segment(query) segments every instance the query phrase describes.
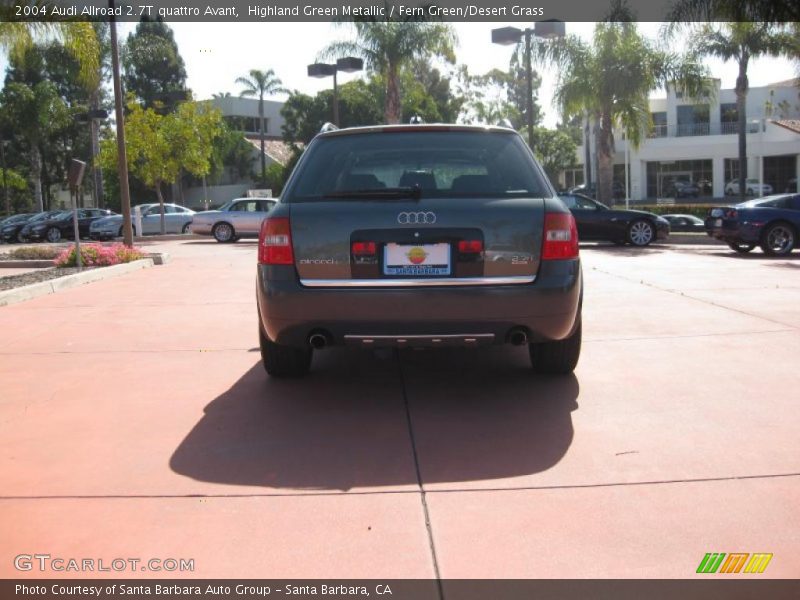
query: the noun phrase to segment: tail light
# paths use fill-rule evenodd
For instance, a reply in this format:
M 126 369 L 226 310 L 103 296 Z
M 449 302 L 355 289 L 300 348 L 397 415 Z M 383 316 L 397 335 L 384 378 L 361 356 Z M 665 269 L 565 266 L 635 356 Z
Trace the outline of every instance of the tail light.
M 458 243 L 458 249 L 459 253 L 464 254 L 477 254 L 483 251 L 483 242 L 480 240 L 460 240 Z
M 377 251 L 377 247 L 375 242 L 371 241 L 366 242 L 360 241 L 362 242 L 353 242 L 351 245 L 351 251 L 354 256 L 371 256 L 375 255 Z
M 285 217 L 266 218 L 262 223 L 259 236 L 259 245 L 258 258 L 259 264 L 276 265 L 293 265 L 294 261 L 291 236 L 290 219 Z
M 571 213 L 545 213 L 544 238 L 542 253 L 542 260 L 553 260 L 577 258 L 579 254 L 579 247 L 576 223 L 574 217 Z
M 736 219 L 737 217 L 737 213 L 736 209 L 727 209 L 725 213 L 725 217 L 729 219 Z

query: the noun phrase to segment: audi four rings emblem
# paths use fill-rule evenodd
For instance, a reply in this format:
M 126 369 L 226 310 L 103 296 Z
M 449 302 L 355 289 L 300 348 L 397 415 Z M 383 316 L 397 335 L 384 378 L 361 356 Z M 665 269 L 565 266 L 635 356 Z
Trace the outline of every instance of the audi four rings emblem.
M 402 212 L 397 215 L 397 222 L 400 224 L 434 224 L 437 218 L 435 212 L 425 212 L 421 211 L 419 212 Z

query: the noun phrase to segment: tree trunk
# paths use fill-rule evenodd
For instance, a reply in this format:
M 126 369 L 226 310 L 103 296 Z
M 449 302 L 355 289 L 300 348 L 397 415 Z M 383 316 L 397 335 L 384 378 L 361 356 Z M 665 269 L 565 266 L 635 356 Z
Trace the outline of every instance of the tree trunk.
M 385 110 L 385 120 L 386 124 L 396 124 L 400 122 L 400 114 L 401 110 L 397 67 L 394 65 L 389 65 L 387 72 Z
M 37 210 L 41 213 L 44 209 L 42 187 L 42 159 L 40 151 L 37 145 L 33 144 L 30 151 L 31 167 L 31 177 L 34 188 L 34 196 Z
M 94 187 L 95 203 L 98 208 L 104 208 L 104 193 L 103 186 L 102 169 L 99 164 L 99 152 L 100 148 L 99 135 L 99 122 L 95 119 L 90 119 L 91 135 L 92 169 Z M 90 106 L 93 111 L 99 108 L 99 89 L 95 89 L 91 95 L 91 102 Z
M 155 189 L 159 200 L 160 208 L 160 232 L 162 235 L 166 234 L 165 211 L 164 200 L 161 188 L 161 182 L 156 182 Z M 143 230 L 140 235 L 144 234 Z
M 613 135 L 611 125 L 611 117 L 606 111 L 601 118 L 601 126 L 598 131 L 597 146 L 598 165 L 597 182 L 597 200 L 612 206 L 614 202 L 613 195 Z
M 260 96 L 259 105 L 259 124 L 260 146 L 261 152 L 260 156 L 261 166 L 261 183 L 262 187 L 266 187 L 266 168 L 265 145 L 264 116 L 264 103 L 263 92 Z
M 746 182 L 748 174 L 747 161 L 747 142 L 746 101 L 749 83 L 748 84 L 747 69 L 749 57 L 745 55 L 739 60 L 739 72 L 736 83 L 736 88 L 738 127 L 738 155 L 739 167 L 738 171 L 739 191 L 740 201 L 746 200 Z

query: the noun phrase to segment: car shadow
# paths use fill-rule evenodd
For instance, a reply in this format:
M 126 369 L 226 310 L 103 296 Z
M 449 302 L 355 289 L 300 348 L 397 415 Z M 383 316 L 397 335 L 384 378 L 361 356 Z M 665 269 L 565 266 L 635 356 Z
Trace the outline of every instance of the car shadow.
M 228 389 L 205 407 L 204 414 L 169 459 L 172 471 L 196 480 L 221 484 L 307 490 L 343 490 L 417 484 L 414 448 L 424 484 L 485 480 L 533 474 L 550 468 L 562 459 L 574 439 L 571 412 L 576 409 L 579 386 L 575 376 L 552 378 L 535 376 L 526 364 L 524 348 L 496 347 L 475 350 L 378 352 L 336 349 L 317 353 L 310 375 L 302 380 L 281 380 L 268 377 L 257 362 Z M 514 361 L 505 360 L 516 351 Z
M 659 254 L 666 252 L 669 248 L 656 243 L 646 247 L 619 246 L 612 243 L 594 242 L 580 243 L 581 250 L 591 250 L 611 254 L 618 256 L 623 256 L 638 257 Z
M 794 252 L 788 255 L 782 256 L 770 256 L 757 249 L 755 249 L 749 253 L 739 253 L 729 249 L 719 249 L 721 250 L 707 253 L 708 256 L 716 256 L 733 258 L 743 260 L 782 261 L 795 261 L 800 260 L 800 253 Z M 781 266 L 779 262 L 774 264 L 769 264 L 769 266 Z

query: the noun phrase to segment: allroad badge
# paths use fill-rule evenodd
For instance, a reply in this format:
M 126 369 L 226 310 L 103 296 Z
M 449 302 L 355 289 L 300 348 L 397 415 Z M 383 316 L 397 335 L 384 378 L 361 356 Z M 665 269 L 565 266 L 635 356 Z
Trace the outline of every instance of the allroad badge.
M 424 224 L 434 224 L 437 218 L 435 213 L 428 211 L 426 212 L 420 211 L 418 212 L 402 212 L 397 215 L 397 222 L 400 224 L 413 224 L 417 225 Z

